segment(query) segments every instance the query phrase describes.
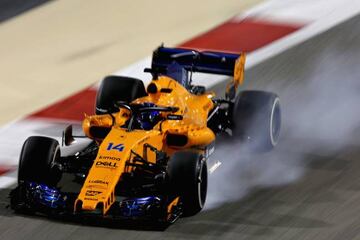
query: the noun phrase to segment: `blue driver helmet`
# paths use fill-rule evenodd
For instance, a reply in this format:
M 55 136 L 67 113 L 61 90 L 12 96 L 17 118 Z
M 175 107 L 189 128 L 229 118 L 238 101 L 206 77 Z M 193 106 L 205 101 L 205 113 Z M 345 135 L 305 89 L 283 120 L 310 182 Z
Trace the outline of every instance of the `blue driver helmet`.
M 139 124 L 141 129 L 147 130 L 151 130 L 158 122 L 160 118 L 160 112 L 155 110 L 151 110 L 153 111 L 144 111 L 139 113 L 137 117 L 137 121 Z M 143 109 L 144 108 L 149 107 L 155 107 L 156 105 L 154 103 L 146 102 L 142 104 Z

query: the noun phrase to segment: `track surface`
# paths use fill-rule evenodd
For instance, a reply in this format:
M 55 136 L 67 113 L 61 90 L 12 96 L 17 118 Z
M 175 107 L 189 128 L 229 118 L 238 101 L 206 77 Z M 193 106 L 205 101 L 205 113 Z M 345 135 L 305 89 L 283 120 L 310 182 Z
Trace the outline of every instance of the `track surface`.
M 331 110 L 331 104 L 307 113 L 306 107 L 312 107 L 311 91 L 322 96 L 329 92 L 329 101 L 341 102 L 344 95 L 335 95 L 327 87 L 335 82 L 339 88 L 350 80 L 359 79 L 360 69 L 356 68 L 360 54 L 360 36 L 356 33 L 360 32 L 360 17 L 356 17 L 333 29 L 251 69 L 247 73 L 248 88 L 264 89 L 278 92 L 282 100 L 284 117 L 284 129 L 282 139 L 277 149 L 270 153 L 252 156 L 252 164 L 273 169 L 272 163 L 276 161 L 289 168 L 298 170 L 304 174 L 295 181 L 285 186 L 270 187 L 254 190 L 241 199 L 201 213 L 194 217 L 180 220 L 163 232 L 105 228 L 54 221 L 39 217 L 15 216 L 11 210 L 4 208 L 8 203 L 7 195 L 10 190 L 3 190 L 0 195 L 1 199 L 0 238 L 5 239 L 132 239 L 307 239 L 360 239 L 360 160 L 360 139 L 359 128 L 354 128 L 351 135 L 343 138 L 340 142 L 330 138 L 323 139 L 323 132 L 315 130 L 323 127 L 318 119 L 321 115 Z M 313 134 L 306 134 L 302 123 L 296 121 L 296 116 L 300 120 L 308 120 L 313 129 Z M 231 175 L 228 182 L 238 182 L 240 190 L 243 183 L 239 176 Z M 244 167 L 239 160 L 239 172 Z M 288 174 L 280 171 L 279 176 Z M 307 89 L 309 83 L 312 89 Z M 249 176 L 256 174 L 249 172 Z M 352 124 L 345 121 L 344 124 Z

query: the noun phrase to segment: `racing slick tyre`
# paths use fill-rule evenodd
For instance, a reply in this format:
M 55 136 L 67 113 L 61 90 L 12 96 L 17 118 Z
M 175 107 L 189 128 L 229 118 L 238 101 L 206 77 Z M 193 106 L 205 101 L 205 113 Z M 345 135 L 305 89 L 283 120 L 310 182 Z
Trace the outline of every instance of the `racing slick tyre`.
M 191 216 L 196 214 L 201 211 L 205 203 L 207 192 L 207 181 L 208 175 L 206 162 L 200 154 L 196 152 L 186 151 L 175 153 L 171 158 L 169 163 L 168 170 L 170 185 L 171 192 L 175 195 L 180 196 L 182 204 L 183 212 L 183 216 Z
M 32 136 L 27 139 L 24 143 L 21 152 L 19 161 L 18 176 L 18 181 L 19 185 L 21 182 L 28 181 L 45 184 L 49 186 L 56 186 L 60 180 L 62 175 L 60 170 L 57 166 L 56 163 L 60 157 L 60 147 L 58 142 L 54 139 L 46 137 L 38 136 Z
M 249 140 L 249 145 L 251 150 L 260 151 L 267 151 L 272 149 L 278 142 L 280 133 L 281 121 L 281 114 L 279 97 L 274 93 L 262 91 L 243 91 L 236 97 L 233 112 L 233 136 Z
M 96 100 L 95 111 L 98 115 L 102 114 L 113 113 L 118 111 L 118 109 L 114 107 L 114 103 L 118 101 L 130 102 L 140 97 L 146 96 L 145 88 L 143 83 L 141 80 L 133 78 L 120 76 L 106 76 L 102 81 L 99 89 L 97 93 Z

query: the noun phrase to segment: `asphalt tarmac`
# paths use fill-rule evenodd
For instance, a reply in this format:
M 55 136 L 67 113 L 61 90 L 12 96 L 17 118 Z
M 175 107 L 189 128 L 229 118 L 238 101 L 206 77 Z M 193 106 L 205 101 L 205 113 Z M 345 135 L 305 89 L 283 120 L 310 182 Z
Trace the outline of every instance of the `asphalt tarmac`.
M 0 239 L 132 239 L 318 239 L 337 240 L 360 239 L 360 128 L 358 100 L 360 72 L 359 66 L 360 52 L 360 15 L 247 71 L 246 76 L 246 88 L 268 90 L 278 93 L 282 101 L 283 125 L 281 140 L 277 148 L 269 153 L 251 155 L 237 151 L 234 145 L 219 144 L 219 149 L 214 157 L 222 157 L 224 163 L 212 177 L 224 185 L 214 189 L 210 187 L 209 201 L 217 204 L 212 207 L 191 218 L 183 218 L 163 231 L 136 229 L 129 229 L 98 226 L 89 226 L 85 224 L 64 222 L 40 217 L 18 216 L 7 208 L 9 188 L 0 192 Z M 228 189 L 229 200 L 216 195 L 219 188 Z M 231 164 L 231 175 L 224 176 L 225 170 L 229 170 Z M 233 146 L 233 153 L 225 154 Z M 225 159 L 232 154 L 237 155 L 230 159 Z M 224 87 L 220 85 L 217 89 Z

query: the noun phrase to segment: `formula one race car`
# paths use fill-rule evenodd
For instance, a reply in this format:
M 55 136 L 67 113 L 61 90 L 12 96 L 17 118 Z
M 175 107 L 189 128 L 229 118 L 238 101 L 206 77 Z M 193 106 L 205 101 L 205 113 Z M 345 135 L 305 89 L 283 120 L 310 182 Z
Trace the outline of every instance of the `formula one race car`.
M 238 87 L 243 83 L 244 75 L 245 54 L 238 54 L 165 47 L 161 46 L 153 52 L 151 69 L 144 70 L 152 74 L 153 79 L 146 89 L 141 80 L 127 77 L 109 76 L 103 80 L 97 93 L 95 115 L 85 117 L 82 124 L 85 135 L 93 141 L 86 147 L 72 156 L 61 156 L 59 143 L 55 139 L 39 136 L 29 137 L 24 143 L 19 161 L 18 186 L 11 194 L 11 207 L 17 211 L 25 211 L 35 213 L 122 219 L 147 219 L 158 222 L 171 223 L 181 216 L 192 216 L 203 209 L 207 193 L 207 185 L 209 157 L 214 150 L 215 135 L 226 134 L 232 137 L 242 138 L 257 150 L 270 150 L 278 143 L 281 120 L 279 100 L 277 94 L 261 91 L 243 91 L 236 95 Z M 232 77 L 226 88 L 225 97 L 221 99 L 216 98 L 214 93 L 192 83 L 192 72 L 198 72 L 227 75 Z M 64 192 L 58 185 L 63 173 L 74 174 L 76 180 L 82 185 L 78 192 Z M 76 144 L 71 125 L 64 130 L 62 143 L 67 146 Z

